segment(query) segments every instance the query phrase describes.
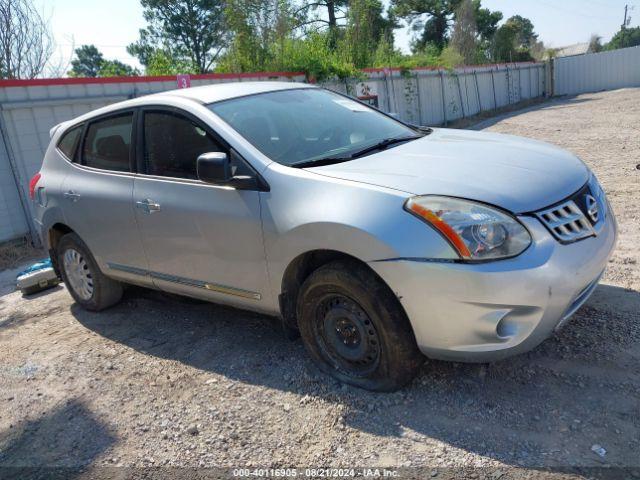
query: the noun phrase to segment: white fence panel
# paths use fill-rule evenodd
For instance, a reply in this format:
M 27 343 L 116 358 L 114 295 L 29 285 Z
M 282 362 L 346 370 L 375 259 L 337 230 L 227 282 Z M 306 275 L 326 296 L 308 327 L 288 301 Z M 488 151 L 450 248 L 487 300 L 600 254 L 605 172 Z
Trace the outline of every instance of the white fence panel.
M 15 181 L 12 168 L 9 161 L 9 156 L 1 134 L 0 136 L 0 242 L 17 238 L 25 234 L 29 229 Z
M 570 95 L 597 91 L 640 86 L 640 46 L 618 50 L 568 57 L 562 57 L 554 60 L 554 95 Z

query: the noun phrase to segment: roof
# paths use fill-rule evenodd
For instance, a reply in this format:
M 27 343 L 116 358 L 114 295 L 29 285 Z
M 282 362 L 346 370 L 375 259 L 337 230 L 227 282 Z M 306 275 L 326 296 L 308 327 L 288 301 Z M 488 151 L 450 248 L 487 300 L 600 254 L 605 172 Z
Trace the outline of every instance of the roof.
M 176 100 L 185 99 L 203 104 L 207 104 L 239 97 L 269 92 L 306 88 L 318 88 L 312 85 L 294 82 L 259 81 L 245 82 L 221 83 L 184 89 L 171 90 L 143 96 L 108 105 L 62 123 L 53 128 L 50 132 L 52 136 L 58 131 L 60 127 L 75 124 L 97 116 L 128 108 L 138 107 L 153 103 L 154 99 Z
M 589 41 L 584 43 L 580 43 L 558 48 L 555 49 L 556 53 L 556 57 L 562 57 L 578 55 L 589 53 L 590 47 Z
M 265 82 L 239 82 L 215 84 L 185 89 L 173 90 L 156 94 L 153 96 L 176 96 L 193 100 L 206 104 L 212 103 L 233 98 L 261 93 L 291 89 L 308 88 L 316 88 L 311 85 L 293 82 L 263 81 Z

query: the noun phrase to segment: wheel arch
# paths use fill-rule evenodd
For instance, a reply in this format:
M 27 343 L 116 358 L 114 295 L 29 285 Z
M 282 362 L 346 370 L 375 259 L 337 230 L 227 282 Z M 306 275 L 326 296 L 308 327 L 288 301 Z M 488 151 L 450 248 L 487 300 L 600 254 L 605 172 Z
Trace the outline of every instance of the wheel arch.
M 364 261 L 350 254 L 338 250 L 326 249 L 315 249 L 300 254 L 290 261 L 285 270 L 282 278 L 280 288 L 279 303 L 282 319 L 286 326 L 292 328 L 297 328 L 296 308 L 298 296 L 301 287 L 305 280 L 315 271 L 319 268 L 335 261 L 344 261 L 357 263 L 365 268 L 373 275 L 378 278 L 395 294 L 384 280 Z M 402 308 L 401 302 L 398 302 Z
M 57 251 L 57 247 L 62 237 L 69 233 L 75 233 L 74 230 L 64 223 L 59 222 L 54 224 L 48 229 L 46 238 L 48 251 L 51 259 L 54 270 L 59 277 L 60 275 L 60 269 L 58 264 Z

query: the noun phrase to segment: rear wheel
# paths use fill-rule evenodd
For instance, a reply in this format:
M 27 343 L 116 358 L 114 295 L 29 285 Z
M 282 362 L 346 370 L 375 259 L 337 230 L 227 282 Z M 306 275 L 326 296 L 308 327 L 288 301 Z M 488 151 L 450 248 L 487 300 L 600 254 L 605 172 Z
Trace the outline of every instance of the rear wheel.
M 68 233 L 61 238 L 56 250 L 62 278 L 74 300 L 84 308 L 93 311 L 99 311 L 107 308 L 118 302 L 122 298 L 123 289 L 120 283 L 105 276 L 100 270 L 88 248 L 75 233 Z
M 300 332 L 306 347 L 316 364 L 324 371 L 344 382 L 366 389 L 380 391 L 394 391 L 412 380 L 424 359 L 419 351 L 409 322 L 398 300 L 380 278 L 364 266 L 354 262 L 337 261 L 324 266 L 312 273 L 302 286 L 298 302 L 298 321 Z

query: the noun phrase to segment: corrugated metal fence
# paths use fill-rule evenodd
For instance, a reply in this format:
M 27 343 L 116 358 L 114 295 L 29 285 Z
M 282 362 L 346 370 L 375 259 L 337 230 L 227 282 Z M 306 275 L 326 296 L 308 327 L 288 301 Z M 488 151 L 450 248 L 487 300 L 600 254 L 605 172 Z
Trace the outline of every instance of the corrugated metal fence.
M 453 70 L 435 69 L 418 69 L 410 71 L 404 71 L 397 69 L 378 69 L 365 71 L 367 78 L 362 81 L 349 81 L 337 83 L 326 83 L 325 87 L 359 97 L 377 97 L 379 109 L 395 114 L 404 121 L 418 125 L 445 125 L 452 121 L 476 115 L 481 112 L 503 107 L 526 100 L 544 96 L 546 89 L 546 65 L 542 63 L 522 63 L 518 64 L 483 66 Z
M 176 88 L 176 79 L 171 77 L 121 79 L 68 79 L 21 81 L 0 81 L 0 242 L 33 233 L 28 195 L 28 181 L 39 169 L 49 141 L 49 131 L 54 125 L 100 107 L 126 99 Z M 396 69 L 377 69 L 364 72 L 365 79 L 326 84 L 329 88 L 363 98 L 408 122 L 421 125 L 444 125 L 455 120 L 545 95 L 547 82 L 546 65 L 533 63 L 466 68 L 454 70 L 422 69 L 407 72 Z M 305 81 L 302 73 L 271 73 L 236 75 L 206 75 L 192 78 L 191 86 L 233 81 L 275 80 Z
M 554 94 L 558 95 L 575 94 L 640 86 L 640 46 L 618 50 L 568 57 L 554 59 Z

